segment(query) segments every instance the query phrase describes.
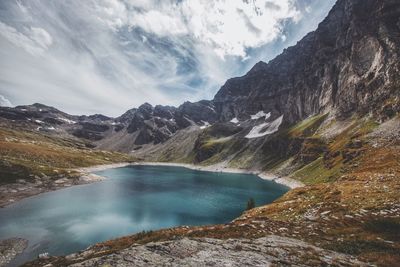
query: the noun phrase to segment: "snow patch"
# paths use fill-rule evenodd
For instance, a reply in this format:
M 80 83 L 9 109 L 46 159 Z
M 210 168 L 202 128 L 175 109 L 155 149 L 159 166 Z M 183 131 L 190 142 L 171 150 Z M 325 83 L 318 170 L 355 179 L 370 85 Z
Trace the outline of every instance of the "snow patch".
M 261 118 L 265 117 L 265 121 L 266 120 L 271 116 L 271 113 L 268 113 L 268 114 L 263 111 L 260 111 L 254 115 L 251 115 L 251 120 L 257 120 Z
M 203 126 L 200 127 L 200 129 L 205 129 L 211 126 L 212 125 L 208 122 L 201 121 L 203 122 Z
M 36 123 L 43 124 L 44 122 L 40 120 L 35 120 Z
M 236 124 L 240 122 L 239 121 L 236 117 L 234 118 L 229 122 Z
M 215 112 L 215 109 L 213 107 L 207 106 L 206 105 L 207 108 L 214 112 Z
M 77 122 L 75 121 L 64 118 L 58 117 L 58 119 L 63 121 L 69 124 L 74 124 Z
M 275 121 L 267 123 L 263 123 L 252 128 L 252 129 L 247 136 L 245 137 L 249 139 L 262 137 L 277 132 L 283 120 L 283 114 L 282 116 L 276 119 Z

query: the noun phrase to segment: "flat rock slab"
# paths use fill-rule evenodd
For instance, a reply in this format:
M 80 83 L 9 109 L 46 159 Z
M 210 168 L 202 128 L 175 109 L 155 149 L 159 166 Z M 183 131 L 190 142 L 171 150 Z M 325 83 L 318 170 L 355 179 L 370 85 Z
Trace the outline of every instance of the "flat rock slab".
M 203 238 L 204 239 L 192 239 L 184 238 L 179 240 L 151 243 L 144 245 L 133 246 L 115 253 L 97 258 L 93 258 L 82 262 L 71 265 L 76 267 L 103 266 L 111 266 L 115 267 L 130 266 L 246 266 L 369 266 L 350 256 L 322 249 L 301 241 L 294 239 L 276 236 L 269 236 L 262 238 L 253 240 L 245 239 L 235 239 L 223 240 Z

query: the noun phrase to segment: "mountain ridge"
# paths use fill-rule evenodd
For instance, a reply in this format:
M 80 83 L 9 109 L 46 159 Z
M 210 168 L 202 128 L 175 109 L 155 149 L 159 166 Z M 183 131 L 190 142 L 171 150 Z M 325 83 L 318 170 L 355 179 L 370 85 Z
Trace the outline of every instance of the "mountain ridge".
M 400 47 L 399 27 L 400 23 L 397 16 L 400 4 L 393 0 L 377 1 L 372 0 L 360 1 L 339 0 L 315 31 L 309 33 L 295 45 L 286 49 L 279 55 L 267 63 L 261 61 L 255 64 L 244 76 L 228 79 L 212 100 L 202 100 L 194 103 L 186 102 L 177 107 L 157 105 L 154 107 L 147 103 L 135 108 L 116 118 L 101 115 L 95 116 L 79 116 L 79 120 L 94 123 L 109 121 L 108 128 L 117 132 L 126 131 L 130 141 L 125 146 L 132 148 L 152 143 L 156 145 L 167 141 L 178 131 L 190 126 L 206 127 L 215 123 L 225 123 L 236 119 L 246 121 L 253 115 L 261 111 L 272 114 L 271 120 L 283 115 L 283 125 L 290 125 L 316 114 L 328 113 L 339 119 L 346 119 L 355 114 L 362 116 L 371 115 L 381 121 L 385 121 L 400 111 L 399 99 Z M 69 134 L 95 141 L 112 139 L 112 134 L 104 134 L 105 131 L 90 132 L 94 127 L 83 127 Z M 116 150 L 128 152 L 121 147 Z

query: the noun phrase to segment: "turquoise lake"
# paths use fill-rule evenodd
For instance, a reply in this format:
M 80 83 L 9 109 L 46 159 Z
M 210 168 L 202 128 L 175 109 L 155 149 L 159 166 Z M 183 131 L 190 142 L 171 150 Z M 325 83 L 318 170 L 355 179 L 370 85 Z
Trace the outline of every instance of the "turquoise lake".
M 104 181 L 87 185 L 76 186 L 43 194 L 23 200 L 0 210 L 0 239 L 19 237 L 29 240 L 29 246 L 24 254 L 20 255 L 12 265 L 17 265 L 28 260 L 36 258 L 39 253 L 47 252 L 51 255 L 64 255 L 84 249 L 92 244 L 114 238 L 139 232 L 145 230 L 154 230 L 183 225 L 201 225 L 227 223 L 240 215 L 245 209 L 247 200 L 251 197 L 255 199 L 257 207 L 273 201 L 288 191 L 287 187 L 268 181 L 263 180 L 255 175 L 202 172 L 179 167 L 151 166 L 131 166 L 96 172 L 94 173 L 108 178 Z

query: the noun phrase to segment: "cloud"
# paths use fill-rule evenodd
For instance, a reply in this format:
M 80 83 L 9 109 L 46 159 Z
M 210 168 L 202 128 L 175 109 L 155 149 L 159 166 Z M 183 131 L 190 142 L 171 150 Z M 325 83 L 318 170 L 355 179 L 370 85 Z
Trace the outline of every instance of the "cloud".
M 5 107 L 11 107 L 13 106 L 11 102 L 6 98 L 2 95 L 0 95 L 0 106 Z
M 107 115 L 118 116 L 128 109 L 146 102 L 154 104 L 178 105 L 187 100 L 211 99 L 220 86 L 230 77 L 242 75 L 257 61 L 269 59 L 315 26 L 330 7 L 317 0 L 110 0 L 61 1 L 30 0 L 0 1 L 0 34 L 0 88 L 3 94 L 12 97 L 14 105 L 42 102 L 75 114 L 103 113 Z M 310 7 L 306 20 L 303 16 L 306 5 Z M 314 12 L 319 12 L 316 20 Z
M 253 48 L 272 41 L 278 37 L 286 20 L 297 21 L 302 14 L 297 10 L 293 0 L 262 0 L 258 1 L 228 0 L 211 1 L 207 0 L 199 0 L 165 1 L 163 5 L 157 1 L 150 1 L 146 4 L 129 1 L 122 2 L 114 0 L 96 2 L 95 8 L 98 12 L 98 19 L 114 29 L 126 26 L 140 28 L 145 31 L 161 37 L 176 35 L 184 35 L 212 48 L 219 57 L 232 56 L 238 56 L 246 58 L 246 48 Z
M 53 41 L 51 36 L 48 32 L 41 28 L 31 27 L 30 32 L 30 38 L 39 46 L 46 50 L 52 45 Z
M 30 28 L 25 28 L 24 30 L 26 34 L 18 31 L 14 28 L 5 24 L 5 23 L 0 22 L 0 34 L 10 42 L 19 47 L 23 48 L 27 52 L 31 54 L 36 56 L 41 55 L 47 50 L 52 43 L 52 38 L 48 32 L 41 28 L 32 27 Z
M 296 9 L 292 1 L 286 0 L 273 1 L 274 4 L 279 7 L 279 10 L 269 8 L 266 3 L 272 1 L 235 1 L 235 5 L 229 0 L 223 1 L 189 0 L 183 2 L 183 13 L 186 14 L 190 26 L 196 39 L 211 45 L 217 54 L 222 57 L 227 56 L 239 56 L 245 58 L 247 55 L 246 50 L 249 48 L 255 48 L 267 43 L 274 41 L 280 34 L 283 24 L 287 20 L 297 20 L 300 14 Z

